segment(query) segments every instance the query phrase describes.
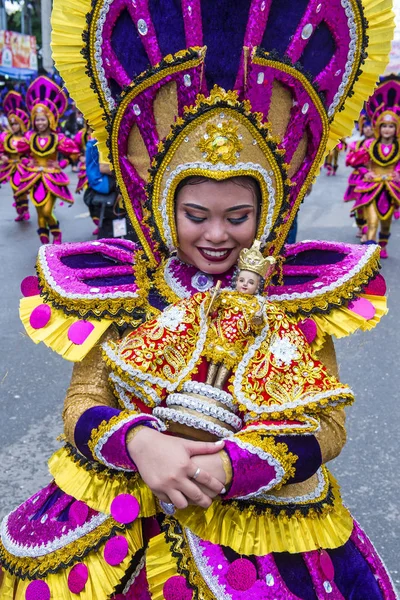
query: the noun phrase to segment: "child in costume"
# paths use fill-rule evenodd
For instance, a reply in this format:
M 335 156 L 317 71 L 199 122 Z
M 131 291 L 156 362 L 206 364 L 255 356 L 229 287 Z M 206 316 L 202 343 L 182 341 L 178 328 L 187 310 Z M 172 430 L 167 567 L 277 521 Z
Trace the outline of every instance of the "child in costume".
M 66 174 L 61 170 L 69 163 L 65 160 L 58 161 L 58 152 L 68 156 L 80 153 L 75 144 L 63 134 L 57 132 L 58 120 L 65 110 L 67 101 L 65 95 L 59 86 L 47 77 L 40 76 L 30 84 L 26 94 L 26 103 L 30 114 L 32 129 L 26 132 L 24 138 L 17 143 L 18 152 L 29 153 L 29 160 L 24 163 L 21 168 L 21 184 L 18 191 L 18 196 L 29 194 L 37 212 L 38 222 L 38 234 L 42 244 L 49 244 L 49 233 L 53 235 L 53 243 L 60 244 L 62 240 L 62 236 L 58 220 L 54 214 L 54 208 L 57 198 L 72 205 L 74 201 L 68 188 L 69 180 Z
M 339 381 L 330 338 L 372 328 L 386 311 L 377 247 L 310 241 L 289 245 L 281 278 L 265 281 L 265 288 L 249 296 L 249 281 L 239 280 L 239 292 L 232 289 L 239 255 L 248 272 L 267 276 L 265 260 L 279 257 L 295 215 L 326 154 L 358 114 L 362 92 L 384 67 L 393 25 L 382 26 L 381 15 L 360 3 L 276 4 L 206 0 L 200 4 L 164 5 L 162 15 L 148 2 L 79 3 L 54 2 L 53 39 L 54 55 L 73 95 L 94 128 L 103 157 L 109 144 L 111 162 L 140 246 L 126 240 L 107 240 L 40 248 L 37 277 L 23 281 L 22 319 L 29 335 L 76 362 L 63 413 L 65 444 L 49 461 L 53 481 L 3 520 L 0 550 L 2 600 L 49 598 L 164 600 L 284 599 L 396 600 L 391 581 L 371 542 L 343 505 L 337 484 L 325 464 L 339 454 L 345 441 L 344 407 L 353 401 L 352 391 Z M 332 27 L 336 45 L 324 44 L 333 53 L 313 64 L 312 33 L 325 30 Z M 374 61 L 362 63 L 368 38 L 374 49 Z M 344 106 L 348 91 L 354 91 L 351 107 Z M 77 56 L 65 52 L 68 38 Z M 66 34 L 65 20 L 74 22 Z M 218 280 L 222 291 L 213 297 Z M 257 238 L 261 252 L 251 246 Z
M 347 202 L 356 200 L 357 196 L 355 189 L 363 178 L 362 172 L 360 173 L 359 167 L 363 165 L 363 158 L 361 155 L 361 161 L 358 165 L 359 150 L 363 148 L 364 144 L 369 140 L 374 140 L 374 135 L 373 128 L 364 108 L 360 114 L 358 122 L 358 130 L 361 135 L 361 139 L 350 143 L 349 147 L 349 151 L 346 157 L 346 166 L 351 166 L 353 170 L 350 175 L 348 181 L 348 185 L 344 197 L 344 201 Z M 355 220 L 359 230 L 359 236 L 362 242 L 367 241 L 367 228 L 363 208 L 360 208 L 354 211 Z
M 400 150 L 398 138 L 400 119 L 400 79 L 396 76 L 390 76 L 381 81 L 374 93 L 369 99 L 366 108 L 367 113 L 371 119 L 376 139 L 367 141 L 362 149 L 354 154 L 354 158 L 361 166 L 359 170 L 363 177 L 355 189 L 357 196 L 353 210 L 363 209 L 368 228 L 367 237 L 367 243 L 376 243 L 379 229 L 378 242 L 381 248 L 381 258 L 388 259 L 387 246 L 390 235 L 390 229 L 393 213 L 400 208 Z
M 24 156 L 17 148 L 18 142 L 20 142 L 29 124 L 29 117 L 24 107 L 22 95 L 18 92 L 14 91 L 10 91 L 5 96 L 3 102 L 3 107 L 7 116 L 11 131 L 5 131 L 0 134 L 0 183 L 9 181 L 13 191 L 15 206 L 17 214 L 15 221 L 24 221 L 30 219 L 27 192 L 18 195 L 17 193 L 21 184 L 21 178 L 22 174 L 21 161 Z

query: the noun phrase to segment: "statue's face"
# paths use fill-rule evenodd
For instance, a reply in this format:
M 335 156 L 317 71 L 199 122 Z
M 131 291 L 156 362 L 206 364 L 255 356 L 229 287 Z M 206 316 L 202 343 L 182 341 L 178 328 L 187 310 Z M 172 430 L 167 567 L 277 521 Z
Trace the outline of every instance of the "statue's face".
M 230 181 L 217 182 L 212 180 L 207 180 L 200 183 L 185 186 L 179 191 L 176 201 L 176 222 L 179 244 L 178 257 L 185 262 L 195 266 L 201 271 L 211 274 L 219 274 L 223 273 L 235 265 L 242 249 L 251 247 L 256 234 L 257 208 L 257 201 L 252 190 L 238 185 Z
M 249 294 L 253 295 L 256 294 L 259 287 L 260 281 L 260 276 L 256 274 L 246 270 L 242 270 L 238 275 L 237 279 L 236 290 L 242 293 Z

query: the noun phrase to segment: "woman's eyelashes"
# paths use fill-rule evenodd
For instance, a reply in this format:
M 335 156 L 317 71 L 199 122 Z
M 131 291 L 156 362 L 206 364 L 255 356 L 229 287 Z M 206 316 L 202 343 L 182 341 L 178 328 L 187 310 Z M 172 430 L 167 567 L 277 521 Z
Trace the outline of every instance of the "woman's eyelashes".
M 246 214 L 239 217 L 230 217 L 227 219 L 230 224 L 237 225 L 243 223 L 248 220 L 248 214 Z M 202 223 L 206 221 L 207 217 L 203 217 L 191 214 L 192 213 L 186 212 L 185 211 L 185 216 L 190 220 L 196 223 Z

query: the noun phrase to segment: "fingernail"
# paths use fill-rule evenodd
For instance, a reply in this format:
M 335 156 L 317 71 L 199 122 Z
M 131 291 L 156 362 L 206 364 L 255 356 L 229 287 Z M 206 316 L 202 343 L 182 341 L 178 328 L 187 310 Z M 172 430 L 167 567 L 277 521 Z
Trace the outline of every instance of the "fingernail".
M 226 492 L 226 488 L 225 487 L 223 488 L 222 489 L 220 493 L 221 494 L 225 494 Z
M 219 441 L 215 442 L 215 445 L 222 445 L 224 444 L 224 440 L 217 440 Z

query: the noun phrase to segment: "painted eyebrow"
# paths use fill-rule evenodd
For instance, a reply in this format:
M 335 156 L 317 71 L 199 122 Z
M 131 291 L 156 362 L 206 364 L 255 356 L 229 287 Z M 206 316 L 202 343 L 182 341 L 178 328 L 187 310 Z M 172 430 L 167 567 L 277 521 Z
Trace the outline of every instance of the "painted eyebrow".
M 187 207 L 206 212 L 210 212 L 208 211 L 210 210 L 203 206 L 192 203 L 184 203 L 184 206 Z M 234 212 L 242 209 L 249 208 L 254 208 L 254 206 L 252 205 L 248 205 L 244 204 L 242 205 L 238 205 L 230 208 L 225 212 Z

